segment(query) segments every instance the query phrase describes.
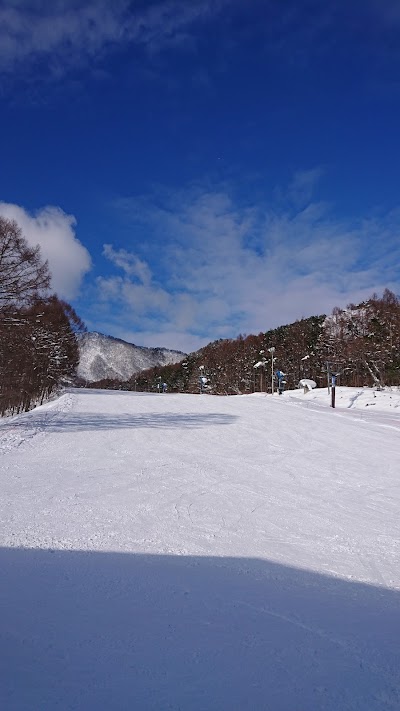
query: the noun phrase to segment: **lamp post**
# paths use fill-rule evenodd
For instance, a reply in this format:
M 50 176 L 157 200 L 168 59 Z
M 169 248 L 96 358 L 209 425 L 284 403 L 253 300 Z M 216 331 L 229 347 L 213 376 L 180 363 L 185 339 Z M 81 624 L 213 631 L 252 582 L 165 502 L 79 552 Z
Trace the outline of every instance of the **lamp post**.
M 203 392 L 203 388 L 205 383 L 205 379 L 204 372 L 205 367 L 206 366 L 203 365 L 199 366 L 200 375 L 199 376 L 199 382 L 200 394 L 204 393 Z
M 328 361 L 326 361 L 327 383 L 328 389 L 328 394 L 330 394 L 331 373 L 330 370 L 331 363 Z
M 268 348 L 268 351 L 271 355 L 271 388 L 272 396 L 274 393 L 274 363 L 275 359 L 274 357 L 275 347 L 270 347 L 272 348 Z

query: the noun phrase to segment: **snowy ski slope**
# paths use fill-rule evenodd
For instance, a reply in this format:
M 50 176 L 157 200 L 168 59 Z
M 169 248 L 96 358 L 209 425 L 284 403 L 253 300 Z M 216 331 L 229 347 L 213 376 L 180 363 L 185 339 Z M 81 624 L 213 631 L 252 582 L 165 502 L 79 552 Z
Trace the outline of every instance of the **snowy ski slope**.
M 73 390 L 37 410 L 0 423 L 0 522 L 1 558 L 0 707 L 9 711 L 189 710 L 200 711 L 380 711 L 400 708 L 400 393 L 337 388 L 337 409 L 331 409 L 326 391 L 230 397 Z

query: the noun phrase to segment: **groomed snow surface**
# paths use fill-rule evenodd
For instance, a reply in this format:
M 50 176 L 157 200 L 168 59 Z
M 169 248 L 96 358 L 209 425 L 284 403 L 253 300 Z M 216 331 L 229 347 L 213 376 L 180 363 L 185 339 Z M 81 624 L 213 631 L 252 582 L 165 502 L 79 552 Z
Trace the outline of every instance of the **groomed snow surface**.
M 0 423 L 1 509 L 0 513 L 1 567 L 0 708 L 5 711 L 399 711 L 400 702 L 400 392 L 336 388 L 336 409 L 330 408 L 327 390 L 286 392 L 283 396 L 262 395 L 227 397 L 72 390 L 42 408 Z

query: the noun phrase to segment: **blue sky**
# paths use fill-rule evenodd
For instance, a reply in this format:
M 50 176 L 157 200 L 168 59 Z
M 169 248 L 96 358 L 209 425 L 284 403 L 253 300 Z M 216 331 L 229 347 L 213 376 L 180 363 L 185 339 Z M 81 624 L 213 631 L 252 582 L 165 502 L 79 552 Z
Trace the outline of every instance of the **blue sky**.
M 0 213 L 18 220 L 29 242 L 39 243 L 52 268 L 54 290 L 72 303 L 90 328 L 140 344 L 192 351 L 214 339 L 258 332 L 365 298 L 388 287 L 400 293 L 400 6 L 397 0 L 172 0 L 4 0 L 0 5 Z

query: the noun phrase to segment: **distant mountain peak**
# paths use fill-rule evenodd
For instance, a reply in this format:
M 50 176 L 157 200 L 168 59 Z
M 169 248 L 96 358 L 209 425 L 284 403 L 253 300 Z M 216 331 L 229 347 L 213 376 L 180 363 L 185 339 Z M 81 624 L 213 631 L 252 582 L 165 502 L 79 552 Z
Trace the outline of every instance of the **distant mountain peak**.
M 95 382 L 106 378 L 124 381 L 143 370 L 157 366 L 161 366 L 179 362 L 185 358 L 186 354 L 182 352 L 160 347 L 150 348 L 142 346 L 138 346 L 120 339 L 97 332 L 89 332 L 78 335 L 79 353 L 80 357 L 77 372 L 78 377 L 88 382 Z

